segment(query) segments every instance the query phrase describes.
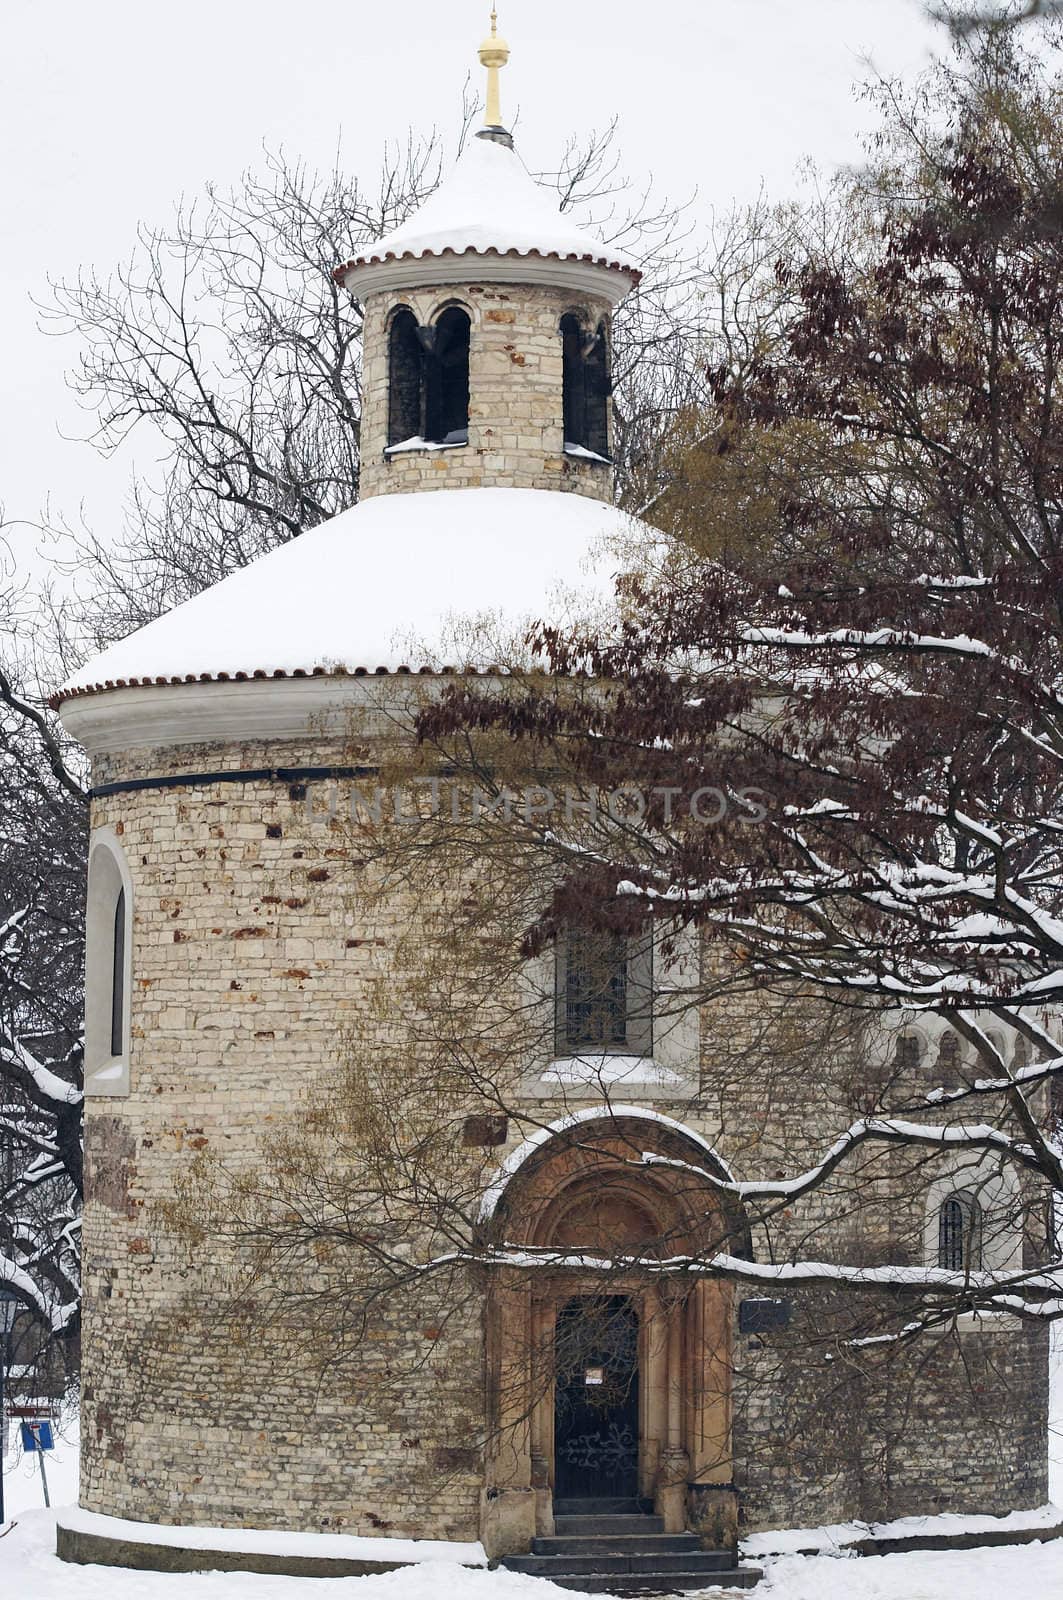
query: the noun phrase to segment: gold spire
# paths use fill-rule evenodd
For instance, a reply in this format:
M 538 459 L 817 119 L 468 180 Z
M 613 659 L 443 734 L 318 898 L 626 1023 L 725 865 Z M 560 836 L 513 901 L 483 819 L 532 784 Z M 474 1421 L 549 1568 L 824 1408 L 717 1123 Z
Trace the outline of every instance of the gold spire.
M 497 11 L 493 6 L 491 14 L 491 34 L 482 43 L 479 50 L 479 61 L 487 69 L 488 79 L 485 123 L 488 129 L 499 129 L 503 127 L 501 109 L 499 70 L 508 63 L 510 52 L 507 42 L 497 33 Z

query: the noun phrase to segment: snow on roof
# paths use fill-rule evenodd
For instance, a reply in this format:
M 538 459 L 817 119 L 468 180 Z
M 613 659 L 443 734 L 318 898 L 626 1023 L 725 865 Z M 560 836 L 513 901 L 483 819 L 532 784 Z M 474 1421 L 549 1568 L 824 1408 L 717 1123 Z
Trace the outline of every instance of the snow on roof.
M 55 699 L 134 685 L 295 675 L 484 669 L 504 662 L 530 623 L 543 618 L 562 623 L 599 616 L 614 602 L 614 576 L 635 565 L 635 550 L 648 550 L 662 536 L 613 506 L 579 495 L 555 491 L 493 487 L 387 495 L 367 500 L 253 562 L 91 659 L 65 683 Z
M 640 275 L 634 260 L 573 226 L 559 210 L 554 197 L 531 176 L 516 153 L 502 143 L 475 137 L 470 140 L 452 171 L 414 216 L 335 272 L 342 279 L 352 268 L 389 260 L 468 252 L 546 256 L 585 261 L 624 272 L 636 282 Z

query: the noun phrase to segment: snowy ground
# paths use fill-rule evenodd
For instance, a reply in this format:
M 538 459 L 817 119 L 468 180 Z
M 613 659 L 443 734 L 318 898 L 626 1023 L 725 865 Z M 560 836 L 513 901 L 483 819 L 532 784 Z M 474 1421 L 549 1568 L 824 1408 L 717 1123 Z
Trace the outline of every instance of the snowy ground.
M 7 1510 L 15 1525 L 0 1534 L 0 1596 L 32 1595 L 33 1600 L 329 1600 L 342 1595 L 347 1600 L 560 1600 L 567 1593 L 544 1581 L 498 1572 L 490 1574 L 433 1562 L 384 1576 L 357 1579 L 283 1578 L 246 1574 L 162 1575 L 95 1567 L 71 1567 L 55 1558 L 54 1514 L 43 1511 L 39 1479 L 28 1462 L 14 1462 L 9 1456 L 5 1476 Z M 1063 1600 L 1063 1542 L 965 1552 L 940 1552 L 867 1558 L 790 1556 L 765 1562 L 766 1580 L 753 1592 L 758 1600 L 1033 1600 Z M 76 1498 L 76 1438 L 62 1441 L 49 1463 L 56 1503 L 71 1504 Z M 724 1600 L 721 1590 L 711 1590 L 712 1600 Z
M 544 1581 L 500 1572 L 490 1574 L 432 1562 L 383 1576 L 356 1579 L 284 1578 L 245 1574 L 152 1574 L 99 1567 L 70 1567 L 55 1558 L 54 1516 L 39 1508 L 17 1515 L 13 1527 L 0 1536 L 0 1594 L 26 1595 L 38 1600 L 329 1600 L 342 1595 L 347 1600 L 562 1600 L 563 1591 Z M 754 1592 L 758 1600 L 1000 1600 L 1004 1595 L 1028 1600 L 1063 1600 L 1063 1546 L 1063 1542 L 966 1552 L 944 1552 L 864 1558 L 787 1557 L 766 1563 L 766 1579 Z M 705 1592 L 723 1600 L 721 1590 Z

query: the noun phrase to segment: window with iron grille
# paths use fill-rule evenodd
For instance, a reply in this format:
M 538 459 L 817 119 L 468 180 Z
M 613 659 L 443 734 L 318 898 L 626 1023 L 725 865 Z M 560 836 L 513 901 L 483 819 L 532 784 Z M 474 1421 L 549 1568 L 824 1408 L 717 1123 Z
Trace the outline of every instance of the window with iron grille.
M 972 1196 L 954 1193 L 944 1201 L 939 1210 L 938 1239 L 938 1264 L 942 1269 L 954 1272 L 967 1272 L 979 1269 L 981 1256 L 980 1225 L 980 1208 Z
M 652 947 L 649 939 L 610 932 L 571 930 L 558 942 L 556 980 L 556 1048 L 559 1055 L 602 1052 L 650 1056 L 652 1052 Z

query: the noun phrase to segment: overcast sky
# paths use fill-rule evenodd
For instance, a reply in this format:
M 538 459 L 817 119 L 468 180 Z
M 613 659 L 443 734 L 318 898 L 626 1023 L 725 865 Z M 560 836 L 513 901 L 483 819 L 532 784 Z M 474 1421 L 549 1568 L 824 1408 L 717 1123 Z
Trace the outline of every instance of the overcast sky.
M 485 30 L 490 0 L 310 0 L 184 0 L 173 6 L 130 0 L 0 0 L 0 144 L 5 192 L 0 210 L 0 341 L 5 379 L 0 387 L 0 499 L 9 518 L 35 517 L 45 496 L 72 516 L 83 501 L 89 522 L 103 535 L 118 519 L 129 461 L 102 464 L 89 446 L 65 440 L 87 426 L 63 386 L 74 346 L 40 334 L 30 296 L 45 296 L 48 273 L 69 276 L 88 263 L 104 272 L 129 254 L 139 221 L 166 221 L 180 197 L 193 198 L 209 180 L 226 185 L 261 161 L 263 144 L 327 168 L 337 150 L 351 171 L 371 177 L 383 143 L 414 128 L 455 130 L 467 72 L 481 80 L 475 50 Z M 943 33 L 926 20 L 919 0 L 662 0 L 500 0 L 500 25 L 514 52 L 502 80 L 506 117 L 520 107 L 519 149 L 531 166 L 548 166 L 569 132 L 585 132 L 618 115 L 626 166 L 679 198 L 697 188 L 703 209 L 753 197 L 762 184 L 775 199 L 793 191 L 795 166 L 807 155 L 827 169 L 858 160 L 870 114 L 852 92 L 872 64 L 881 74 L 913 76 L 947 45 Z M 18 559 L 30 560 L 34 535 L 22 530 L 13 541 Z

